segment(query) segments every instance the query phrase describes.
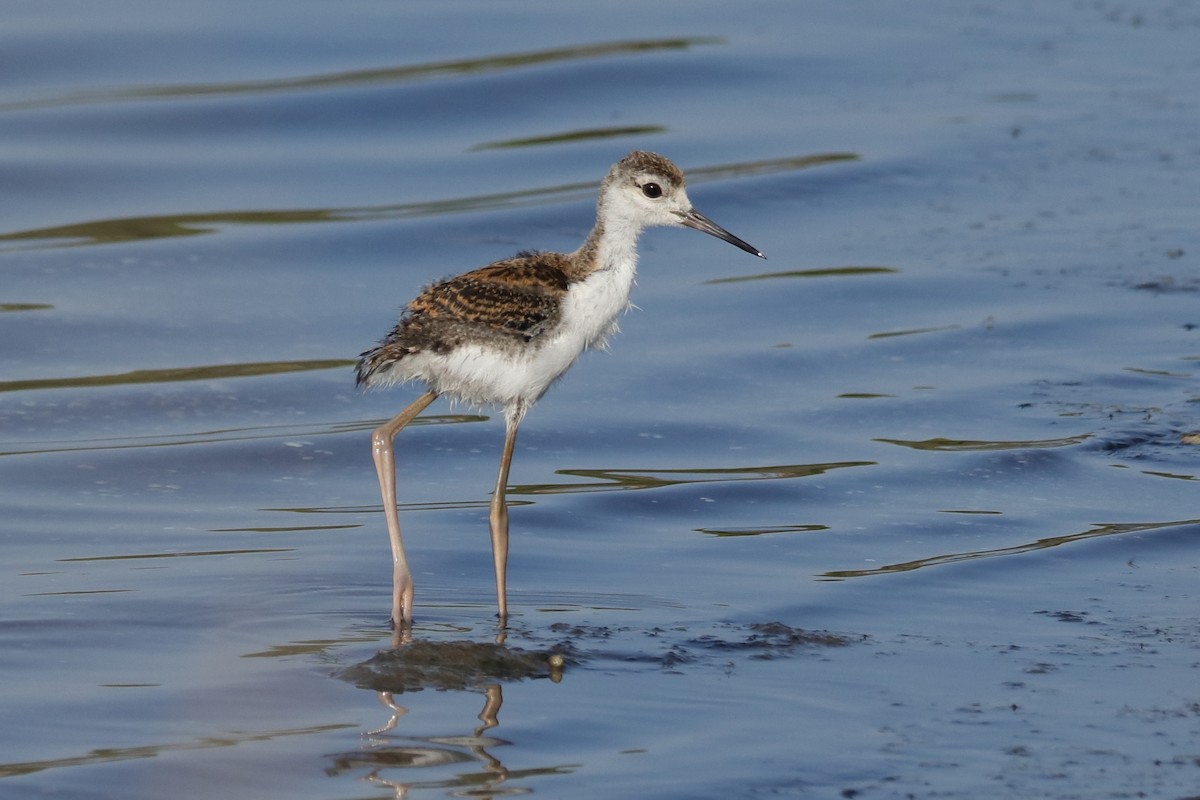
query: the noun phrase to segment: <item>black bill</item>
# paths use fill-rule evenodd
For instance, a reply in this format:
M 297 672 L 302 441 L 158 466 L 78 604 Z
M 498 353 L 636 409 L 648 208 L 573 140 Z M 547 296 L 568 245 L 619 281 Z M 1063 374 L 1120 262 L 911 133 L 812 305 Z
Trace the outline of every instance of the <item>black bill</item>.
M 749 253 L 765 259 L 765 255 L 755 247 L 735 236 L 700 213 L 692 209 L 684 215 L 681 221 L 683 225 L 714 236 L 727 242 Z

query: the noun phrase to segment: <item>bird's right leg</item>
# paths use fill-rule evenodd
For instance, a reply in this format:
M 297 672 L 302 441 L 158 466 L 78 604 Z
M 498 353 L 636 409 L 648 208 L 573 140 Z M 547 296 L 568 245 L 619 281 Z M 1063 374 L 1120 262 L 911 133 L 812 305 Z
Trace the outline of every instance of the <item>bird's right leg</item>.
M 423 394 L 393 418 L 376 429 L 372 435 L 372 454 L 378 477 L 393 557 L 393 590 L 391 612 L 392 623 L 397 629 L 412 623 L 413 585 L 404 550 L 399 523 L 396 493 L 396 472 L 393 445 L 394 436 L 439 396 L 431 390 Z
M 490 505 L 489 522 L 495 572 L 498 608 L 498 616 L 501 629 L 506 627 L 508 614 L 507 609 L 506 573 L 509 543 L 509 526 L 506 493 L 507 484 L 517 431 L 523 411 L 512 413 L 506 413 L 506 432 L 497 481 Z

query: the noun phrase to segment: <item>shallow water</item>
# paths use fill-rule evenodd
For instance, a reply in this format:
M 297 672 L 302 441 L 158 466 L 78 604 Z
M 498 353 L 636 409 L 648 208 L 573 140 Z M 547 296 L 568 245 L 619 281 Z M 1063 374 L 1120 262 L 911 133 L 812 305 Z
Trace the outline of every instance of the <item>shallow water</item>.
M 0 501 L 4 559 L 0 595 L 0 797 L 480 797 L 527 791 L 551 797 L 1186 797 L 1200 784 L 1200 623 L 1196 622 L 1200 325 L 1197 216 L 1200 169 L 1200 10 L 1192 4 L 755 3 L 712 9 L 672 2 L 586 9 L 552 4 L 154 4 L 11 4 L 0 32 L 0 146 L 8 176 L 0 204 Z M 383 697 L 353 669 L 389 647 L 387 543 L 366 438 L 414 394 L 355 391 L 350 364 L 425 282 L 529 248 L 573 249 L 591 225 L 595 187 L 609 164 L 634 147 L 663 151 L 687 170 L 696 207 L 767 253 L 766 263 L 691 231 L 648 231 L 633 310 L 609 353 L 590 354 L 527 417 L 513 467 L 509 650 L 536 654 L 527 679 L 497 668 L 486 510 L 502 433 L 489 413 L 437 404 L 398 440 L 402 517 L 417 583 L 414 649 L 462 671 Z

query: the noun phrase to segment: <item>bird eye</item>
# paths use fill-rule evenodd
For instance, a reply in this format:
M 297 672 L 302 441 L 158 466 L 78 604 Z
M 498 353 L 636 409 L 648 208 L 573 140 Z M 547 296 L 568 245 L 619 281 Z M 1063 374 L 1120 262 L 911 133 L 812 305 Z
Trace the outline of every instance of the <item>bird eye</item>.
M 662 196 L 662 190 L 658 183 L 650 182 L 643 185 L 642 188 L 643 193 L 647 198 L 656 199 Z

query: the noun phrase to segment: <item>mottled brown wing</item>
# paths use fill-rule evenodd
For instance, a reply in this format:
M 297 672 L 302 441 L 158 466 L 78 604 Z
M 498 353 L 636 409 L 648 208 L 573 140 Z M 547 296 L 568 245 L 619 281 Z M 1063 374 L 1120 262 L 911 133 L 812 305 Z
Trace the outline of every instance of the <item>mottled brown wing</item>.
M 514 261 L 500 263 L 456 277 L 430 287 L 409 304 L 407 311 L 412 321 L 423 319 L 435 323 L 447 323 L 479 329 L 481 337 L 489 333 L 520 335 L 527 340 L 537 335 L 557 320 L 559 304 L 567 284 L 561 273 L 540 262 Z
M 564 268 L 565 256 L 553 253 L 523 253 L 516 257 L 481 268 L 430 286 L 408 304 L 399 322 L 379 344 L 361 355 L 357 371 L 359 384 L 368 383 L 376 373 L 388 370 L 408 354 L 421 351 L 445 353 L 465 343 L 478 343 L 504 348 L 528 344 L 554 326 L 559 321 L 561 300 L 569 284 Z

